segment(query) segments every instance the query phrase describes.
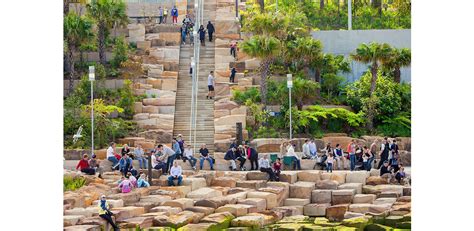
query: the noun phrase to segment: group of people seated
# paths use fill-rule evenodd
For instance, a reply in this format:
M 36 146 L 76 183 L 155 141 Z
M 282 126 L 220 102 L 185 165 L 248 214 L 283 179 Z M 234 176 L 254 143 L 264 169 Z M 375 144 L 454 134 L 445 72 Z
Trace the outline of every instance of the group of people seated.
M 117 183 L 119 183 L 118 187 L 121 191 L 123 193 L 127 193 L 131 192 L 133 188 L 136 188 L 149 187 L 150 185 L 148 181 L 146 181 L 146 176 L 144 173 L 140 173 L 138 181 L 137 179 L 135 175 L 134 176 L 131 172 L 127 172 L 126 176 L 122 176 L 121 180 Z

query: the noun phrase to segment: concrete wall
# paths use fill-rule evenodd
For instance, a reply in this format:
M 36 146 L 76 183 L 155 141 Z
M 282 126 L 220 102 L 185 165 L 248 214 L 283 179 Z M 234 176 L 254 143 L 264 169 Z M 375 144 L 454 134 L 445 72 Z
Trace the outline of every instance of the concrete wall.
M 349 31 L 345 30 L 335 31 L 316 31 L 312 32 L 312 36 L 322 42 L 323 46 L 323 51 L 326 53 L 331 53 L 341 55 L 348 57 L 351 52 L 355 51 L 359 44 L 372 42 L 387 43 L 396 48 L 411 48 L 411 29 L 405 29 L 403 30 L 353 30 Z M 367 69 L 368 65 L 367 65 L 352 61 L 351 66 L 352 72 L 343 75 L 348 81 L 352 82 L 358 79 Z M 402 81 L 411 82 L 411 67 L 401 69 L 401 77 Z

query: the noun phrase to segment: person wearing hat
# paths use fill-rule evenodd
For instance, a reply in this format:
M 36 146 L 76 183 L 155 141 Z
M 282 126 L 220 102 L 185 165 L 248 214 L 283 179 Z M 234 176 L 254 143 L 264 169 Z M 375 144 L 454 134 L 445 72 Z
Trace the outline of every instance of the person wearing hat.
M 98 212 L 99 216 L 105 220 L 113 227 L 114 231 L 120 230 L 119 228 L 114 222 L 112 218 L 113 213 L 110 210 L 110 208 L 106 200 L 106 199 L 105 195 L 101 195 L 100 200 L 98 204 Z
M 84 154 L 83 157 L 78 163 L 76 167 L 76 170 L 79 170 L 84 173 L 88 175 L 93 175 L 95 174 L 95 170 L 94 169 L 90 167 L 89 162 L 88 154 Z
M 99 166 L 99 160 L 96 159 L 96 155 L 94 154 L 93 154 L 91 159 L 89 160 L 89 164 L 90 168 L 94 169 L 97 174 L 97 172 L 99 173 L 98 177 L 101 178 L 102 178 L 103 168 Z

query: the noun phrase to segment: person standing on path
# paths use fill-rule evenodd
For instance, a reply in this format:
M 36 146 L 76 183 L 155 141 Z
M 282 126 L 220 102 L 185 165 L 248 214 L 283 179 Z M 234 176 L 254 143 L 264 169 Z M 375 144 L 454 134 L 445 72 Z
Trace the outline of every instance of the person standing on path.
M 181 31 L 182 45 L 185 45 L 186 37 L 187 33 L 187 29 L 186 25 L 183 24 L 180 30 Z
M 161 6 L 160 6 L 158 10 L 159 25 L 160 24 L 162 24 L 163 20 L 163 10 Z
M 235 78 L 236 70 L 234 65 L 231 70 L 230 81 L 231 83 L 235 83 Z
M 342 170 L 343 168 L 342 166 L 341 168 L 341 163 L 342 163 L 344 158 L 343 157 L 343 152 L 340 146 L 340 144 L 336 144 L 336 146 L 334 150 L 333 149 L 334 156 L 337 162 L 337 170 Z
M 213 99 L 214 93 L 214 85 L 215 79 L 213 75 L 213 71 L 210 71 L 210 73 L 208 77 L 208 96 L 207 94 L 206 99 Z
M 173 6 L 172 11 L 171 9 L 171 13 L 173 24 L 177 24 L 178 12 L 177 8 L 175 7 L 177 6 Z
M 387 141 L 387 137 L 385 137 L 381 146 L 381 149 L 379 155 L 380 155 L 380 159 L 379 166 L 378 165 L 377 169 L 380 169 L 383 165 L 386 160 L 388 164 L 389 149 L 389 146 Z
M 245 144 L 244 147 L 247 157 L 248 160 L 249 158 L 251 165 L 251 170 L 259 170 L 258 156 L 258 152 L 253 148 L 249 146 L 247 145 L 249 144 Z M 255 164 L 255 169 L 254 167 Z
M 208 21 L 207 27 L 206 27 L 208 32 L 209 38 L 209 42 L 212 42 L 213 34 L 215 31 L 215 29 L 212 23 L 210 22 L 212 21 Z
M 236 58 L 237 42 L 232 42 L 230 46 L 230 53 L 234 58 L 235 60 Z
M 101 218 L 105 220 L 113 227 L 114 231 L 116 231 L 120 230 L 119 228 L 114 222 L 112 218 L 113 213 L 110 210 L 110 208 L 106 200 L 106 199 L 105 195 L 101 195 L 100 201 L 98 204 L 99 210 L 98 208 L 98 213 Z
M 168 9 L 165 7 L 163 11 L 163 23 L 166 24 L 167 20 L 168 13 Z
M 200 40 L 202 46 L 205 46 L 205 30 L 203 26 L 204 25 L 201 25 L 198 31 Z
M 355 154 L 356 150 L 356 146 L 355 141 L 353 138 L 349 144 L 348 143 L 347 150 L 348 154 L 349 152 L 350 166 L 350 171 L 354 171 L 355 170 L 356 160 L 356 156 Z

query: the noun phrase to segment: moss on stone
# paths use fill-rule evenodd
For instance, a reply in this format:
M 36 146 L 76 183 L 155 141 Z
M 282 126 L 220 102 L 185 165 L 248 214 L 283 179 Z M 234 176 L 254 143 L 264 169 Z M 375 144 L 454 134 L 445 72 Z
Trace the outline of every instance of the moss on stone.
M 411 221 L 411 213 L 407 213 L 409 214 L 404 215 L 402 221 L 405 222 Z
M 385 225 L 388 226 L 392 227 L 396 227 L 396 224 L 400 222 L 402 222 L 403 218 L 403 216 L 389 216 L 385 218 Z
M 335 230 L 331 227 L 326 227 L 315 225 L 306 225 L 303 227 L 303 231 L 333 231 Z
M 401 222 L 397 223 L 395 227 L 397 228 L 406 229 L 411 229 L 411 221 L 407 221 L 409 222 Z
M 278 224 L 278 226 L 277 230 L 282 231 L 302 231 L 304 226 L 304 224 L 294 224 L 286 223 L 284 224 Z
M 365 231 L 392 231 L 393 229 L 393 228 L 379 224 L 370 224 L 365 227 Z
M 333 227 L 341 225 L 341 223 L 339 222 L 330 222 L 327 218 L 317 217 L 316 219 L 315 217 L 314 224 L 325 227 Z
M 356 231 L 357 229 L 353 227 L 341 226 L 340 226 L 333 227 L 333 230 L 336 231 Z
M 299 215 L 295 215 L 297 216 L 291 216 L 285 217 L 281 220 L 277 222 L 277 224 L 290 223 L 309 223 L 311 222 L 309 217 L 307 216 Z
M 373 223 L 371 218 L 363 216 L 359 217 L 357 217 L 346 219 L 345 218 L 342 222 L 342 225 L 356 228 L 357 231 L 363 231 L 366 226 L 371 223 Z

